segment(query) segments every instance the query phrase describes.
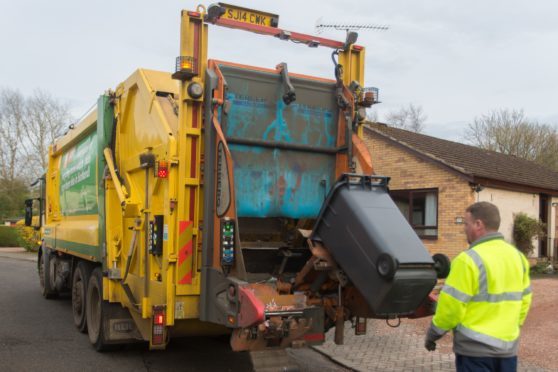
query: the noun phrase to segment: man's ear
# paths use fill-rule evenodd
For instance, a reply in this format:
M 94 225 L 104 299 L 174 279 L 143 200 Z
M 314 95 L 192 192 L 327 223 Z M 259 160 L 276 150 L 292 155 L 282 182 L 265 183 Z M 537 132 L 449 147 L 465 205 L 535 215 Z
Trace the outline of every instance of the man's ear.
M 475 227 L 479 229 L 479 230 L 483 230 L 483 229 L 485 230 L 486 228 L 483 221 L 479 219 L 478 219 L 473 223 L 475 223 Z

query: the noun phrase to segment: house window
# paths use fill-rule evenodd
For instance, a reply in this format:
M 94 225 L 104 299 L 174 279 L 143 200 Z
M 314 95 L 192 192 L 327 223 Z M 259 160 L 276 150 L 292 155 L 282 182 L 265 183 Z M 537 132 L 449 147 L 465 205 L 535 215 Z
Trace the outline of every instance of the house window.
M 390 194 L 397 206 L 420 238 L 429 239 L 436 239 L 438 234 L 438 189 L 418 189 L 416 190 L 391 190 Z

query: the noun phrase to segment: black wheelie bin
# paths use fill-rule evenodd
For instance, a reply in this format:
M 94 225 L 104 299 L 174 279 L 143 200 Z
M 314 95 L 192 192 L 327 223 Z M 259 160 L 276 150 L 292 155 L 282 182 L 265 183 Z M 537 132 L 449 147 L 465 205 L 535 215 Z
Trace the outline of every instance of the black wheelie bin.
M 312 232 L 310 239 L 321 242 L 334 258 L 353 284 L 363 296 L 376 318 L 390 318 L 412 314 L 432 290 L 438 279 L 431 256 L 389 195 L 388 190 L 389 177 L 344 174 L 332 188 L 322 207 Z

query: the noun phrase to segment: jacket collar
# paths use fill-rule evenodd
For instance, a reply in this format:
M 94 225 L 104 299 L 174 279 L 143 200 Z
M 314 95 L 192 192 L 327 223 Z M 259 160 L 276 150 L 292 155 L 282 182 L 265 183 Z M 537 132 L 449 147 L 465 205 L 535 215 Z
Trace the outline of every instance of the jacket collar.
M 479 238 L 472 243 L 469 247 L 469 249 L 471 249 L 476 246 L 483 243 L 491 240 L 500 239 L 504 240 L 504 235 L 499 232 L 491 232 Z

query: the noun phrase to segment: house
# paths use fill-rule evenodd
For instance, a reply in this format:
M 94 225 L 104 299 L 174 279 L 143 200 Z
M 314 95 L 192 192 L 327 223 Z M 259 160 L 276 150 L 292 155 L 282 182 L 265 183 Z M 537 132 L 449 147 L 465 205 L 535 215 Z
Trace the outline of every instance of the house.
M 532 162 L 512 156 L 485 150 L 475 147 L 387 126 L 379 123 L 370 123 L 364 127 L 364 139 L 370 151 L 376 174 L 390 176 L 390 192 L 394 200 L 431 253 L 446 253 L 451 259 L 468 246 L 463 230 L 464 211 L 467 206 L 477 201 L 490 201 L 499 207 L 501 216 L 500 230 L 508 241 L 513 242 L 513 224 L 514 214 L 521 212 L 540 219 L 547 224 L 547 237 L 537 242 L 533 256 L 556 258 L 558 225 L 556 221 L 558 200 L 558 173 Z

